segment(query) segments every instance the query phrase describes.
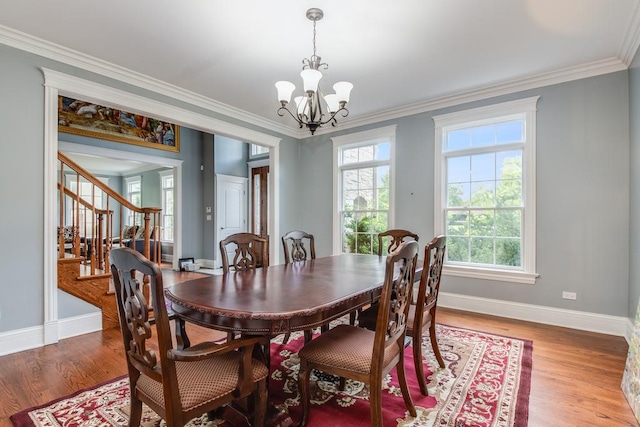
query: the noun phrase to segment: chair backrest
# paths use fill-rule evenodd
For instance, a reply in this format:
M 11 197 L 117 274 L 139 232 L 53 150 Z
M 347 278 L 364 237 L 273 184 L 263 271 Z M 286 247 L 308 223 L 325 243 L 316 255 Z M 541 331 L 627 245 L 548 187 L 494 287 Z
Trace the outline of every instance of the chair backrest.
M 417 298 L 414 298 L 417 307 L 424 307 L 423 310 L 416 310 L 416 323 L 421 323 L 422 314 L 429 310 L 434 310 L 437 304 L 439 290 L 446 249 L 446 236 L 442 235 L 438 235 L 425 245 L 424 259 L 423 269 L 421 275 Z
M 415 241 L 402 242 L 393 252 L 386 257 L 385 277 L 381 296 L 379 302 L 378 315 L 376 321 L 374 345 L 374 356 L 372 370 L 379 368 L 382 364 L 386 348 L 396 344 L 398 353 L 404 346 L 404 342 L 409 309 L 411 303 L 412 291 L 418 255 L 419 244 Z
M 177 376 L 175 368 L 175 362 L 165 357 L 172 348 L 172 338 L 164 295 L 162 274 L 160 268 L 133 249 L 122 247 L 111 250 L 109 255 L 116 296 L 119 319 L 127 361 L 129 375 L 136 383 L 139 371 L 150 377 L 174 386 L 171 396 L 165 396 L 165 401 L 169 397 L 174 407 L 180 407 L 179 394 L 177 387 Z M 146 343 L 153 336 L 149 316 L 149 305 L 143 294 L 141 282 L 144 275 L 149 277 L 150 290 L 157 336 L 157 341 L 159 361 L 153 349 L 148 349 Z
M 419 236 L 416 234 L 404 229 L 390 229 L 378 234 L 378 256 L 386 255 L 390 253 L 397 248 L 398 248 L 401 243 L 409 239 L 410 240 L 419 241 Z
M 268 267 L 268 240 L 258 235 L 251 233 L 237 233 L 227 237 L 226 239 L 221 240 L 219 245 L 222 259 L 222 266 L 224 273 L 229 273 L 232 267 L 237 271 L 247 270 L 262 267 Z M 227 246 L 232 244 L 236 245 L 234 258 L 232 263 L 230 263 L 227 251 Z
M 286 265 L 293 262 L 316 258 L 314 240 L 314 236 L 303 231 L 295 230 L 284 234 L 281 239 L 284 251 Z M 304 240 L 308 240 L 308 250 L 305 246 Z

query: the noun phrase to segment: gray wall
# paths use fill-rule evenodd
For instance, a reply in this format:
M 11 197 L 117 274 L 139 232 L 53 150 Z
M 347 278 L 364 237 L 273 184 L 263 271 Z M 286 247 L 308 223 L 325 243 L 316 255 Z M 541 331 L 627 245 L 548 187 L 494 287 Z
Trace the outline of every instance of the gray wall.
M 640 296 L 640 55 L 636 54 L 629 71 L 630 129 L 630 154 L 629 158 L 630 164 L 630 225 L 629 234 L 630 238 L 629 251 L 629 287 L 628 310 L 629 318 L 633 320 L 635 318 Z
M 0 246 L 0 273 L 3 278 L 0 284 L 0 333 L 43 325 L 44 317 L 44 236 L 44 145 L 44 79 L 41 66 L 173 105 L 271 135 L 281 136 L 271 131 L 186 104 L 176 100 L 13 48 L 0 43 L 0 126 L 2 130 L 0 166 L 0 199 L 5 203 L 0 211 L 0 234 L 12 244 Z M 183 160 L 183 253 L 200 257 L 203 249 L 203 226 L 202 215 L 204 184 L 203 173 L 200 169 L 203 159 L 202 137 L 199 131 L 181 128 L 181 153 L 175 153 L 124 144 L 86 139 L 80 142 L 74 135 L 64 134 L 64 141 L 82 143 L 162 157 Z M 7 208 L 18 202 L 19 208 Z M 282 137 L 284 141 L 292 142 L 292 138 Z M 287 203 L 287 197 L 282 197 L 282 204 Z M 281 223 L 281 227 L 288 228 L 288 224 Z M 286 163 L 281 169 L 288 169 Z
M 399 119 L 335 134 L 351 133 L 397 123 L 396 226 L 413 230 L 426 241 L 433 235 L 434 139 L 433 115 L 539 95 L 537 120 L 537 270 L 540 276 L 535 285 L 529 285 L 446 276 L 443 280 L 443 291 L 466 295 L 627 317 L 629 280 L 629 109 L 627 71 L 537 89 Z M 301 193 L 312 195 L 299 205 L 302 227 L 321 237 L 317 242 L 318 256 L 331 254 L 332 204 L 332 146 L 328 135 L 307 138 L 301 145 Z M 577 292 L 577 301 L 562 300 L 562 290 Z M 605 247 L 599 247 L 604 238 Z
M 241 177 L 248 177 L 248 173 L 247 162 L 249 158 L 249 144 L 235 139 L 220 135 L 214 135 L 214 166 L 215 174 L 218 174 Z
M 203 156 L 202 167 L 204 168 L 203 175 L 203 201 L 204 205 L 201 213 L 204 219 L 203 232 L 203 241 L 202 256 L 198 258 L 210 260 L 215 259 L 216 249 L 214 240 L 215 238 L 215 229 L 214 225 L 215 217 L 215 194 L 214 177 L 215 173 L 214 168 L 214 136 L 209 134 L 203 134 Z M 211 207 L 211 213 L 206 212 L 206 207 Z M 211 220 L 206 219 L 206 215 L 211 215 Z
M 639 93 L 636 68 L 629 73 L 621 72 L 543 88 L 385 122 L 361 128 L 338 131 L 336 135 L 397 123 L 397 226 L 413 229 L 422 236 L 433 235 L 433 115 L 507 100 L 540 95 L 538 106 L 538 271 L 541 276 L 535 286 L 447 277 L 442 286 L 448 292 L 621 316 L 633 316 L 639 293 L 637 264 L 639 237 L 637 217 L 639 201 L 637 179 L 630 178 L 630 165 L 638 166 L 638 125 L 633 121 L 630 132 L 629 115 L 637 116 Z M 44 271 L 43 228 L 44 97 L 42 67 L 53 69 L 270 134 L 275 133 L 125 84 L 0 44 L 0 119 L 2 154 L 0 161 L 0 201 L 19 201 L 20 209 L 3 208 L 0 214 L 0 232 L 9 245 L 0 246 L 0 293 L 0 333 L 43 324 L 44 301 L 43 284 Z M 332 206 L 332 147 L 328 136 L 320 135 L 299 142 L 288 137 L 282 137 L 280 157 L 280 231 L 303 227 L 318 236 L 318 255 L 331 254 Z M 199 168 L 206 161 L 201 132 L 185 129 L 181 134 L 181 153 L 173 153 L 122 144 L 118 148 L 183 160 L 183 253 L 197 258 L 204 251 L 203 212 L 207 182 L 206 173 Z M 578 293 L 577 302 L 560 299 L 562 289 Z M 604 240 L 611 243 L 602 248 L 597 246 Z

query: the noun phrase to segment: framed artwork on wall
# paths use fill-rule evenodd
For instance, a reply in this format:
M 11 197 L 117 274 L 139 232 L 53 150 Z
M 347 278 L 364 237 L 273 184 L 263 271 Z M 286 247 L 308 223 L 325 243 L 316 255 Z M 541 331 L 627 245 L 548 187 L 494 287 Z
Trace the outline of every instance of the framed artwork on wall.
M 175 152 L 180 152 L 179 135 L 179 129 L 178 125 L 152 118 L 68 97 L 58 96 L 58 132 L 67 133 L 118 142 Z

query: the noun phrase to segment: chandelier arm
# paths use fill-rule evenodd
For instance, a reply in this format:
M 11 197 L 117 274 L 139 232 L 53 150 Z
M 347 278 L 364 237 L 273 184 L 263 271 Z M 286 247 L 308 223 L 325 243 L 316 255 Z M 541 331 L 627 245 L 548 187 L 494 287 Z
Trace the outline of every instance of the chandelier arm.
M 320 124 L 321 126 L 333 121 L 332 126 L 336 125 L 333 123 L 337 123 L 336 115 L 341 112 L 342 112 L 342 117 L 347 117 L 349 113 L 349 112 L 345 107 L 341 107 L 340 109 L 333 113 L 332 114 L 326 121 L 319 122 L 319 126 Z
M 302 125 L 306 123 L 300 119 L 301 118 L 295 116 L 286 106 L 282 106 L 277 110 L 277 114 L 281 117 L 285 116 L 283 115 L 285 114 L 281 111 L 283 110 L 287 112 L 293 118 L 299 123 Z

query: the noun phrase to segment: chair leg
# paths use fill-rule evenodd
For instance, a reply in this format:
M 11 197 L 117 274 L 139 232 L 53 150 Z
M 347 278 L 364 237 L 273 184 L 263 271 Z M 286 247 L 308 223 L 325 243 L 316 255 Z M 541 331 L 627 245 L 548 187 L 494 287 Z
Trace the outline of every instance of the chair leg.
M 423 366 L 422 345 L 422 338 L 420 333 L 421 329 L 416 331 L 412 331 L 412 341 L 414 366 L 420 389 L 421 394 L 428 397 L 428 392 L 424 370 Z
M 349 315 L 349 324 L 351 325 L 355 325 L 356 317 L 356 311 L 351 311 Z
M 254 402 L 255 412 L 253 424 L 256 427 L 263 427 L 265 424 L 266 415 L 267 411 L 267 403 L 268 405 L 267 397 L 266 380 L 263 380 L 258 383 L 258 388 L 254 392 Z
M 310 407 L 310 369 L 305 359 L 301 359 L 298 377 L 298 383 L 300 394 L 300 398 L 302 406 L 302 418 L 300 422 L 299 427 L 305 427 L 308 423 Z
M 439 349 L 436 335 L 435 326 L 435 321 L 432 321 L 430 326 L 429 327 L 429 332 L 431 344 L 435 355 L 439 365 L 442 368 L 446 367 L 445 366 L 444 362 Z
M 142 401 L 136 397 L 133 393 L 130 398 L 130 412 L 129 427 L 139 427 L 141 422 L 142 410 Z
M 290 332 L 287 332 L 284 337 L 283 340 L 282 345 L 286 345 L 288 342 L 290 338 Z
M 405 371 L 404 364 L 404 351 L 401 351 L 400 355 L 400 359 L 396 367 L 399 382 L 403 396 L 404 402 L 409 412 L 412 417 L 416 417 L 417 413 L 407 384 Z
M 371 426 L 376 427 L 382 427 L 383 425 L 382 419 L 381 398 L 382 388 L 381 379 L 380 377 L 380 381 L 370 383 L 370 416 Z
M 305 344 L 308 343 L 312 340 L 312 334 L 313 334 L 312 330 L 305 330 L 304 333 L 304 338 Z

